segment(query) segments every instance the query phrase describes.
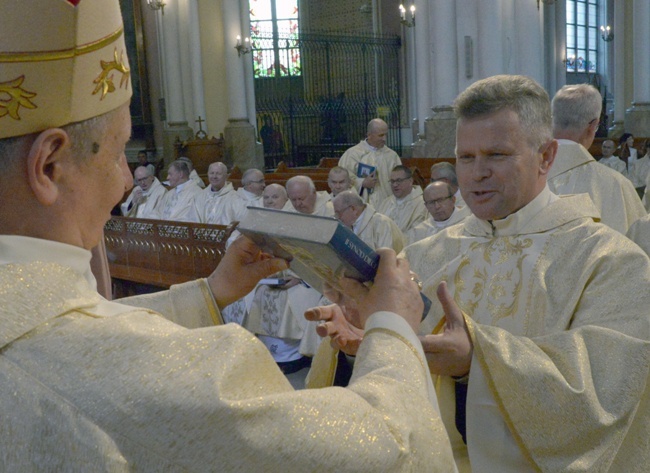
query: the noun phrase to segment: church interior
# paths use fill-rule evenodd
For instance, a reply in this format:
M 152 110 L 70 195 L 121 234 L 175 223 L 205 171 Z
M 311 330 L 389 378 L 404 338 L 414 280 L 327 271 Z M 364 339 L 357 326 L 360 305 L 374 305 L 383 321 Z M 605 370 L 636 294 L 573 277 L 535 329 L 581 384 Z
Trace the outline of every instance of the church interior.
M 135 163 L 138 150 L 146 149 L 150 160 L 168 163 L 178 155 L 175 144 L 198 138 L 213 139 L 228 168 L 274 170 L 281 162 L 289 167 L 316 166 L 322 157 L 336 157 L 364 136 L 367 122 L 377 116 L 389 123 L 388 145 L 403 157 L 449 158 L 454 156 L 454 120 L 450 107 L 456 95 L 478 79 L 498 74 L 524 74 L 541 83 L 551 96 L 564 84 L 591 83 L 602 92 L 604 106 L 598 136 L 617 138 L 626 131 L 641 139 L 650 135 L 650 60 L 645 52 L 650 39 L 650 6 L 643 0 L 620 2 L 601 0 L 416 0 L 401 5 L 400 0 L 157 0 L 121 0 L 134 88 L 132 105 L 133 139 L 128 148 L 128 159 Z

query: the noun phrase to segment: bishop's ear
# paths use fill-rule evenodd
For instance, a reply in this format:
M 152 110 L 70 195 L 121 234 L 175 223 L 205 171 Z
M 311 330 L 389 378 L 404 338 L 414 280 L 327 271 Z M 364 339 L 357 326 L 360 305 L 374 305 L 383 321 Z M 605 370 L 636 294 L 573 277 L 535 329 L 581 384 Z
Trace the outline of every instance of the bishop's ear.
M 39 133 L 29 149 L 27 160 L 27 171 L 28 181 L 33 193 L 40 203 L 44 205 L 51 205 L 55 203 L 60 193 L 60 181 L 67 162 L 70 158 L 70 138 L 64 130 L 59 128 L 52 128 Z

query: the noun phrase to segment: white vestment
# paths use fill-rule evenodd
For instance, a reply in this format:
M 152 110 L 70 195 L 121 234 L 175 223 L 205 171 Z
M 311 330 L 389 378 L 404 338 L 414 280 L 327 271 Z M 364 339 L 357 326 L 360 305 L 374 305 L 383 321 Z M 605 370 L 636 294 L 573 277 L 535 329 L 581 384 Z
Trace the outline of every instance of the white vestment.
M 239 199 L 231 183 L 227 182 L 219 191 L 213 191 L 211 186 L 207 186 L 195 199 L 196 212 L 200 223 L 204 223 L 220 225 L 227 225 L 231 223 L 232 216 L 230 212 L 232 208 L 230 201 L 232 199 Z
M 314 211 L 310 214 L 312 215 L 324 217 L 334 217 L 334 210 L 330 194 L 326 191 L 317 191 L 317 196 L 316 201 L 314 207 Z M 282 210 L 292 212 L 297 212 L 293 206 L 290 200 L 288 200 Z
M 69 245 L 22 237 L 0 236 L 0 254 L 0 406 L 4 416 L 0 426 L 0 456 L 4 471 L 167 471 L 289 472 L 430 471 L 443 473 L 454 470 L 448 440 L 438 415 L 436 400 L 419 342 L 403 319 L 386 311 L 371 316 L 349 389 L 293 390 L 261 342 L 237 325 L 188 329 L 170 322 L 154 311 L 103 300 L 88 282 L 90 252 Z M 173 287 L 170 291 L 128 300 L 160 307 L 165 317 L 179 309 L 183 320 L 196 310 L 205 320 L 197 326 L 218 322 L 219 311 L 204 280 Z M 179 292 L 193 294 L 178 301 Z
M 597 162 L 611 168 L 618 172 L 627 177 L 628 173 L 626 164 L 621 159 L 614 155 L 607 158 L 602 158 Z
M 190 180 L 169 190 L 160 201 L 154 211 L 155 218 L 165 220 L 169 220 L 189 222 L 198 222 L 198 217 L 194 203 L 195 200 L 202 191 L 194 181 Z
M 197 184 L 197 186 L 203 189 L 207 186 L 206 185 L 202 178 L 200 177 L 195 169 L 193 169 L 190 173 L 189 178 Z
M 650 263 L 647 256 L 631 241 L 606 226 L 592 221 L 597 212 L 586 195 L 555 197 L 547 188 L 524 208 L 502 220 L 486 221 L 470 216 L 465 221 L 404 249 L 412 270 L 424 281 L 423 291 L 434 302 L 421 327 L 421 334 L 431 333 L 444 314 L 436 296 L 436 289 L 442 280 L 465 315 L 473 347 L 467 399 L 467 450 L 454 427 L 454 387 L 451 377 L 439 377 L 439 396 L 442 414 L 461 466 L 464 453 L 468 452 L 474 472 L 505 473 L 538 472 L 645 472 L 650 461 L 650 399 L 647 380 L 650 363 Z
M 646 254 L 650 255 L 650 215 L 646 215 L 646 216 L 638 220 L 631 225 L 627 233 L 627 237 L 629 238 L 642 248 L 646 253 Z
M 248 206 L 257 207 L 263 207 L 263 200 L 262 195 L 256 195 L 246 190 L 241 186 L 236 192 L 237 199 L 230 199 L 228 203 L 228 209 L 226 210 L 227 214 L 231 216 L 231 220 L 241 221 L 245 217 Z
M 367 244 L 372 248 L 376 249 L 384 247 L 391 248 L 397 253 L 401 251 L 405 245 L 405 241 L 404 236 L 396 224 L 388 217 L 375 211 L 371 204 L 366 204 L 366 207 L 353 226 L 353 231 Z
M 600 214 L 601 222 L 620 232 L 624 235 L 632 223 L 646 214 L 635 190 L 630 181 L 619 173 L 605 166 L 599 166 L 597 162 L 581 144 L 568 140 L 558 140 L 559 144 L 557 155 L 548 175 L 548 184 L 550 189 L 557 194 L 573 194 L 588 193 Z
M 348 170 L 353 186 L 360 191 L 363 178 L 357 178 L 357 172 L 358 164 L 363 163 L 375 167 L 378 181 L 368 198 L 368 190 L 364 190 L 362 196 L 365 201 L 369 201 L 376 209 L 385 198 L 392 194 L 389 182 L 391 172 L 394 167 L 402 164 L 400 159 L 396 152 L 385 146 L 379 149 L 376 149 L 369 145 L 366 140 L 362 140 L 360 143 L 349 149 L 341 156 L 338 165 Z
M 155 216 L 154 209 L 167 191 L 157 178 L 154 178 L 153 183 L 147 191 L 142 193 L 144 200 L 140 204 L 132 205 L 133 198 L 137 189 L 142 189 L 138 186 L 135 187 L 125 202 L 120 206 L 122 215 L 129 217 L 142 218 L 156 218 Z
M 405 235 L 409 230 L 425 220 L 429 214 L 427 210 L 422 197 L 423 193 L 421 187 L 416 185 L 408 195 L 399 200 L 392 194 L 383 201 L 376 211 L 387 216 L 393 220 Z
M 471 212 L 467 206 L 463 206 L 462 208 L 454 207 L 454 210 L 448 219 L 443 221 L 435 221 L 431 215 L 423 222 L 412 228 L 406 235 L 407 246 L 411 244 L 433 235 L 446 228 L 460 222 L 470 215 L 471 215 Z

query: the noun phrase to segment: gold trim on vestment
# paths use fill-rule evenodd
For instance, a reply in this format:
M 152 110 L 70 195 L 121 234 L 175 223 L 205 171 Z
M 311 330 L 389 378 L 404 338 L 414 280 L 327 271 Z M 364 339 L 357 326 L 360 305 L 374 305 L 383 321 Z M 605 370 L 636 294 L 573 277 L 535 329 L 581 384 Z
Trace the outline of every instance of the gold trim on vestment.
M 0 52 L 0 63 L 13 63 L 36 62 L 52 61 L 72 58 L 94 52 L 105 47 L 114 42 L 123 34 L 123 28 L 122 26 L 114 32 L 103 38 L 86 44 L 76 46 L 68 49 L 51 51 L 8 52 Z
M 219 309 L 217 305 L 215 304 L 212 292 L 206 279 L 202 279 L 197 282 L 199 282 L 199 286 L 203 295 L 205 299 L 206 306 L 210 314 L 212 320 L 215 326 L 224 325 L 224 322 Z

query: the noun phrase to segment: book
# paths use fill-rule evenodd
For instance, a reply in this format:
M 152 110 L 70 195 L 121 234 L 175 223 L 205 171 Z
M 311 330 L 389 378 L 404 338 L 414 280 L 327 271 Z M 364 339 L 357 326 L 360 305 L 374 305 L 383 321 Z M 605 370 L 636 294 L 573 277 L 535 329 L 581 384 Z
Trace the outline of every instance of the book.
M 371 282 L 376 274 L 380 257 L 373 249 L 359 238 L 352 230 L 333 218 L 317 216 L 259 207 L 247 207 L 248 212 L 236 228 L 243 234 L 249 237 L 264 251 L 288 260 L 292 270 L 309 285 L 322 294 L 324 282 L 336 289 L 340 289 L 338 281 L 342 275 L 364 282 Z M 428 313 L 431 303 L 429 299 L 422 295 L 425 306 L 424 316 Z
M 379 255 L 348 228 L 335 219 L 331 218 L 257 207 L 249 207 L 246 216 L 239 224 L 237 228 L 242 234 L 246 235 L 265 251 L 282 258 L 289 260 L 291 269 L 310 286 L 323 294 L 323 281 L 335 288 L 338 288 L 338 279 L 342 275 L 364 282 L 373 280 L 378 266 Z
M 260 280 L 258 284 L 262 285 L 275 286 L 282 286 L 286 285 L 289 281 L 288 279 L 278 278 L 265 278 Z
M 365 177 L 375 172 L 376 171 L 376 167 L 363 163 L 359 162 L 358 164 L 357 171 L 357 177 Z

